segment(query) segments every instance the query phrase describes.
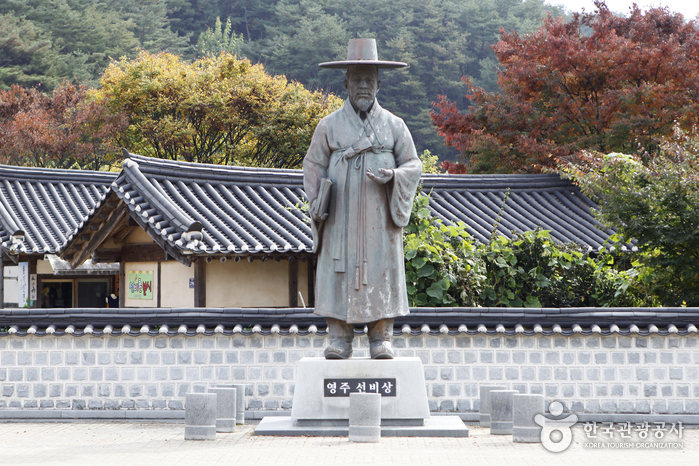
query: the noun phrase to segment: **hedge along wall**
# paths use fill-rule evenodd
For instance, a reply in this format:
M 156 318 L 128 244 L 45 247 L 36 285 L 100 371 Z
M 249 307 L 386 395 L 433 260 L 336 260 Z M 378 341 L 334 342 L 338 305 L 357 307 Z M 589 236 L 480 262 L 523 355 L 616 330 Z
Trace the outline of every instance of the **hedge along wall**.
M 203 392 L 216 383 L 247 383 L 247 410 L 289 410 L 292 406 L 296 364 L 302 357 L 321 357 L 328 342 L 323 323 L 305 310 L 274 310 L 275 315 L 256 310 L 150 310 L 137 319 L 138 310 L 88 310 L 64 310 L 61 318 L 57 310 L 15 310 L 15 317 L 5 312 L 0 323 L 0 407 L 8 412 L 14 409 L 72 410 L 182 410 L 186 392 Z M 543 393 L 548 401 L 562 400 L 567 410 L 578 413 L 699 414 L 699 337 L 693 321 L 698 314 L 696 309 L 674 310 L 574 310 L 452 309 L 416 309 L 412 315 L 397 322 L 393 342 L 399 356 L 417 356 L 422 360 L 431 412 L 478 412 L 478 387 L 482 384 L 501 384 L 524 393 Z M 357 327 L 354 357 L 368 357 L 368 343 L 363 330 Z M 527 316 L 537 314 L 539 323 L 529 325 Z M 242 315 L 250 315 L 256 311 L 258 325 Z M 25 326 L 32 313 L 36 324 Z M 564 325 L 549 322 L 551 314 Z M 301 322 L 285 326 L 284 321 Z

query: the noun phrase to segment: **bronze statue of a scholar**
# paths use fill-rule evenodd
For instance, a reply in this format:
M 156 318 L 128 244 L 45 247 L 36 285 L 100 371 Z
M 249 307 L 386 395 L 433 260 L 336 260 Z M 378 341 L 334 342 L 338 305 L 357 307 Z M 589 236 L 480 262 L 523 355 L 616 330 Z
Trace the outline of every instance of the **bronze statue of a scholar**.
M 375 39 L 354 39 L 349 42 L 347 60 L 319 64 L 325 68 L 347 69 L 344 85 L 350 95 L 343 107 L 325 118 L 318 124 L 303 164 L 305 190 L 309 201 L 317 262 L 315 313 L 327 318 L 330 345 L 324 350 L 326 359 L 346 359 L 351 356 L 355 324 L 366 323 L 369 330 L 370 354 L 373 359 L 393 359 L 391 340 L 394 318 L 409 313 L 405 278 L 402 229 L 408 223 L 415 192 L 423 169 L 411 136 L 403 120 L 380 107 L 376 95 L 380 86 L 379 68 L 405 68 L 405 63 L 378 60 Z

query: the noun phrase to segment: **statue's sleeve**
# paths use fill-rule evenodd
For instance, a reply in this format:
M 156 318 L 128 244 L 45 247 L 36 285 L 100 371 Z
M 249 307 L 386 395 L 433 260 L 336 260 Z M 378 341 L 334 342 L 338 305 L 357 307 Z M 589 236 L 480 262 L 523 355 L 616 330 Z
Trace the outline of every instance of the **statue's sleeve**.
M 394 177 L 392 181 L 390 205 L 391 216 L 395 224 L 400 227 L 404 227 L 408 224 L 416 191 L 422 172 L 422 164 L 417 154 L 410 132 L 403 121 L 399 120 L 394 133 L 394 153 L 396 164 L 394 171 Z
M 327 170 L 329 163 L 331 151 L 329 144 L 329 137 L 327 120 L 320 121 L 316 128 L 306 155 L 303 162 L 304 188 L 309 205 L 309 218 L 313 211 L 317 199 L 321 179 L 327 176 Z M 311 218 L 311 226 L 313 237 L 313 247 L 312 251 L 316 253 L 320 250 L 322 231 L 322 221 L 318 222 Z

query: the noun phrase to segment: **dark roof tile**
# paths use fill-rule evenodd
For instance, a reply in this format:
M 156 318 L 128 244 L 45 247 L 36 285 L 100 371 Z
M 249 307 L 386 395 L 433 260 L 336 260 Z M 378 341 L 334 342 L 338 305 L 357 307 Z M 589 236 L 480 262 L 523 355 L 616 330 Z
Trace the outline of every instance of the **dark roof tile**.
M 98 172 L 83 170 L 68 170 L 20 167 L 0 165 L 0 237 L 3 249 L 28 254 L 53 254 L 59 252 L 67 240 L 94 211 L 95 207 L 104 199 L 109 190 L 109 186 L 116 177 L 116 173 Z M 23 241 L 13 246 L 9 238 L 14 235 L 20 237 L 23 232 Z

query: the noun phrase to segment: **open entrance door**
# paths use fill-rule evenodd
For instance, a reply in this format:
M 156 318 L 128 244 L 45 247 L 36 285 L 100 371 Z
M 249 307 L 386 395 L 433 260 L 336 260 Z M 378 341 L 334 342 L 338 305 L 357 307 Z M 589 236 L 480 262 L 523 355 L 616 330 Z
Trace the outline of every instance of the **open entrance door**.
M 82 308 L 101 308 L 106 307 L 106 299 L 110 291 L 110 280 L 106 279 L 77 279 L 77 307 Z

